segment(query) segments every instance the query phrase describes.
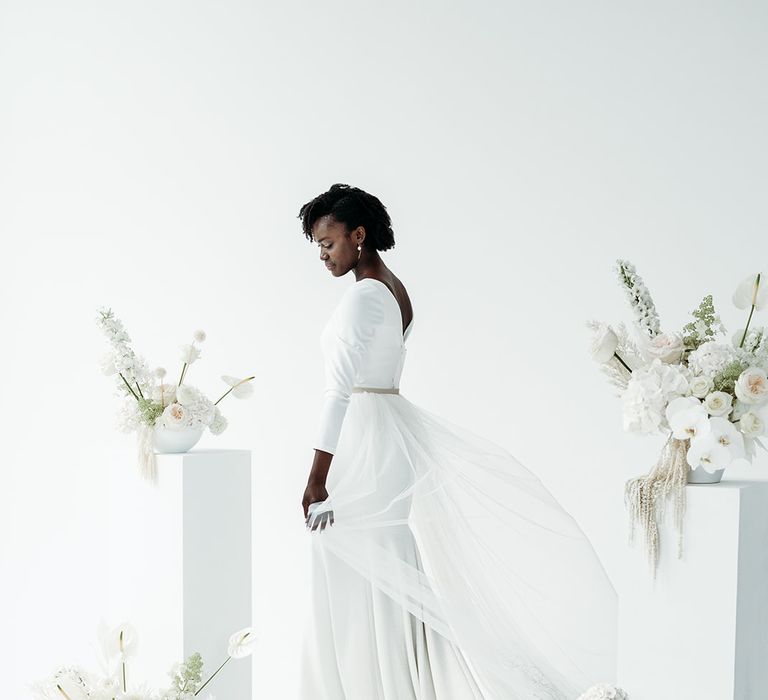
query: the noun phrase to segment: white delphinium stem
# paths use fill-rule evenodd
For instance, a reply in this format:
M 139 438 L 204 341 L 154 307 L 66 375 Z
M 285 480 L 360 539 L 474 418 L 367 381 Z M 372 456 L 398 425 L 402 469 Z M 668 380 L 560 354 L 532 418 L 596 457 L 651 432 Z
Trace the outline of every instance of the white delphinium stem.
M 131 340 L 120 320 L 116 318 L 111 309 L 102 307 L 98 311 L 97 323 L 107 337 L 112 347 L 112 357 L 114 368 L 128 392 L 138 400 L 141 395 L 143 399 L 143 393 L 140 386 L 142 381 L 147 382 L 150 378 L 149 372 L 145 362 L 135 354 L 130 345 Z M 138 394 L 133 390 L 133 385 L 138 389 Z
M 615 269 L 620 283 L 625 290 L 628 299 L 636 316 L 636 321 L 640 329 L 652 337 L 660 333 L 660 324 L 658 315 L 652 298 L 642 279 L 637 273 L 633 264 L 626 260 L 617 259 Z

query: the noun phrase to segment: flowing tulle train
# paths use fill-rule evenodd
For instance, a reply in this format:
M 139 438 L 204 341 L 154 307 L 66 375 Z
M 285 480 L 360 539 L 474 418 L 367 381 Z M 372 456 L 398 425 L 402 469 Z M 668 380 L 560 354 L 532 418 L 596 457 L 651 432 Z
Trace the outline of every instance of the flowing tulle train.
M 329 498 L 318 507 L 314 517 L 333 509 L 335 523 L 323 531 L 310 531 L 312 610 L 304 640 L 301 698 L 336 700 L 475 700 L 572 700 L 592 683 L 614 680 L 617 612 L 615 592 L 587 536 L 539 480 L 505 449 L 409 401 L 404 395 L 362 392 L 352 394 L 327 482 Z

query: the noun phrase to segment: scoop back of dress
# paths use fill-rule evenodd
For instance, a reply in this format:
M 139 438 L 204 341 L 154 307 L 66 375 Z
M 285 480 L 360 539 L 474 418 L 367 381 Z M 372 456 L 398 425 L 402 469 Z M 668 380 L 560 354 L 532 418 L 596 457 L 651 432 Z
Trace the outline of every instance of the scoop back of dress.
M 542 483 L 507 450 L 409 401 L 403 394 L 354 391 L 355 387 L 398 388 L 412 322 L 403 338 L 401 311 L 391 291 L 379 280 L 363 279 L 349 287 L 320 335 L 325 364 L 325 392 L 314 447 L 334 454 L 327 484 L 329 498 L 314 511 L 334 510 L 334 526 L 311 533 L 312 612 L 306 631 L 302 673 L 302 696 L 333 699 L 498 700 L 571 700 L 590 685 L 615 677 L 617 602 L 615 592 L 588 538 Z

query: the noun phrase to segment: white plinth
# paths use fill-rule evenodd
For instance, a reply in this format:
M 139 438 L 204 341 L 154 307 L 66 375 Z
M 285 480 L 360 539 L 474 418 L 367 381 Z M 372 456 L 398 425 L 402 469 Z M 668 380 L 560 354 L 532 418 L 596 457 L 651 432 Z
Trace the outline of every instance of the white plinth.
M 186 454 L 158 455 L 158 486 L 141 481 L 136 473 L 121 482 L 118 496 L 120 515 L 112 525 L 118 545 L 111 558 L 111 622 L 129 621 L 136 627 L 139 638 L 136 660 L 131 665 L 137 679 L 145 679 L 155 686 L 167 686 L 169 666 L 196 651 L 202 653 L 205 679 L 227 658 L 227 640 L 233 632 L 252 624 L 251 497 L 251 452 L 246 450 L 194 450 Z M 218 698 L 251 699 L 252 665 L 250 658 L 230 660 L 199 697 L 208 697 L 208 692 Z
M 686 486 L 687 507 L 684 521 L 683 558 L 677 559 L 677 538 L 670 506 L 661 529 L 662 549 L 657 579 L 654 587 L 642 556 L 642 532 L 638 530 L 636 544 L 638 565 L 630 584 L 620 591 L 618 681 L 633 700 L 759 700 L 768 699 L 768 482 L 724 481 L 719 484 Z

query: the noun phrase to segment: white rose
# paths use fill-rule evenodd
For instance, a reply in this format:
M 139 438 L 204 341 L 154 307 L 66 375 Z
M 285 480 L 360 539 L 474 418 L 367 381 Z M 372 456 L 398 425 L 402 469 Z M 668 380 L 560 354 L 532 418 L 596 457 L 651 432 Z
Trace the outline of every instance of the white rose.
M 164 427 L 171 429 L 180 429 L 186 427 L 188 423 L 188 415 L 186 410 L 180 403 L 173 403 L 165 408 L 161 417 Z
M 739 418 L 739 429 L 743 434 L 745 436 L 750 438 L 763 435 L 765 431 L 765 423 L 762 417 L 753 411 L 747 411 Z
M 735 421 L 741 418 L 741 416 L 752 408 L 750 405 L 736 399 L 730 418 Z
M 642 343 L 641 348 L 647 360 L 651 361 L 657 358 L 666 364 L 673 364 L 679 362 L 684 350 L 684 345 L 681 337 L 675 333 L 661 333 L 652 337 L 644 336 Z
M 618 346 L 618 338 L 608 324 L 601 323 L 596 330 L 592 340 L 590 351 L 593 360 L 601 364 L 606 362 L 612 358 Z
M 690 390 L 693 396 L 701 399 L 705 397 L 712 389 L 714 385 L 713 379 L 708 376 L 702 375 L 693 378 L 690 383 Z
M 182 345 L 180 349 L 181 351 L 181 356 L 180 358 L 182 362 L 190 365 L 200 357 L 200 350 L 194 345 L 192 344 Z
M 728 415 L 732 409 L 732 403 L 733 399 L 732 395 L 721 391 L 716 391 L 707 395 L 704 401 L 704 406 L 710 415 L 719 417 Z
M 176 400 L 181 404 L 185 406 L 189 406 L 197 400 L 199 396 L 199 392 L 195 388 L 190 385 L 183 385 L 176 387 Z
M 760 404 L 768 400 L 768 377 L 765 370 L 759 367 L 752 367 L 748 368 L 742 372 L 736 382 L 735 389 L 736 396 L 743 402 L 749 404 Z

